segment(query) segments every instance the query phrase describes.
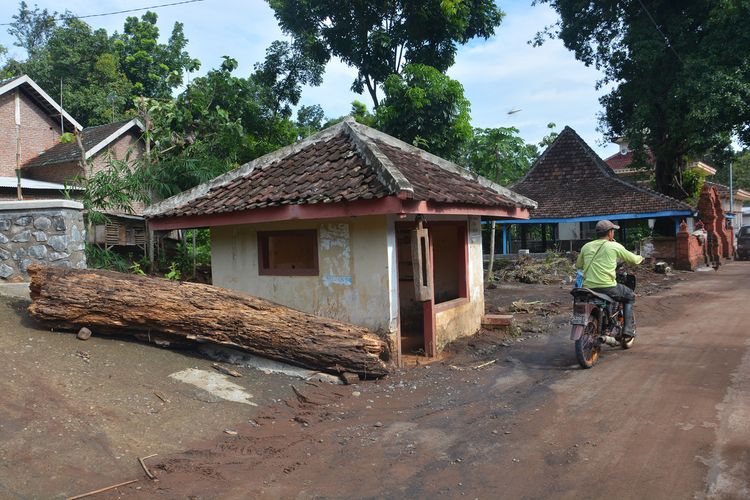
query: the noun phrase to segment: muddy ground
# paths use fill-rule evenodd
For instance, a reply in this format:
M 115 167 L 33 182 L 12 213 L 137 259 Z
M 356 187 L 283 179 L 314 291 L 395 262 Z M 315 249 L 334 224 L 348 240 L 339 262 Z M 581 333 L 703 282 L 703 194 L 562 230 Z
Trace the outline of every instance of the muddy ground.
M 99 496 L 106 498 L 393 498 L 413 497 L 528 498 L 682 498 L 705 495 L 714 484 L 715 498 L 732 498 L 750 483 L 748 470 L 732 470 L 731 465 L 750 461 L 750 441 L 737 441 L 734 428 L 722 428 L 722 414 L 715 409 L 732 393 L 748 338 L 737 335 L 737 328 L 750 321 L 747 316 L 716 323 L 730 345 L 706 345 L 697 323 L 709 321 L 710 300 L 730 300 L 736 285 L 747 295 L 750 267 L 737 262 L 716 273 L 685 273 L 639 276 L 638 318 L 641 335 L 632 351 L 608 350 L 593 371 L 579 369 L 568 339 L 569 285 L 500 284 L 486 293 L 487 312 L 516 311 L 517 327 L 509 334 L 488 330 L 453 344 L 442 361 L 398 372 L 383 380 L 341 387 L 241 369 L 245 377 L 238 379 L 259 407 L 222 400 L 168 376 L 189 367 L 209 371 L 211 361 L 180 352 L 111 339 L 76 340 L 74 335 L 42 331 L 26 318 L 23 301 L 0 300 L 0 346 L 8 361 L 0 369 L 0 498 L 59 498 L 136 478 L 138 482 Z M 149 481 L 136 459 L 154 453 L 159 455 L 145 461 L 158 480 Z M 675 311 L 694 311 L 689 322 L 675 322 Z M 721 455 L 724 444 L 733 448 L 729 456 Z M 687 400 L 699 388 L 698 401 Z M 292 383 L 304 396 L 294 396 Z M 684 369 L 701 365 L 695 374 Z

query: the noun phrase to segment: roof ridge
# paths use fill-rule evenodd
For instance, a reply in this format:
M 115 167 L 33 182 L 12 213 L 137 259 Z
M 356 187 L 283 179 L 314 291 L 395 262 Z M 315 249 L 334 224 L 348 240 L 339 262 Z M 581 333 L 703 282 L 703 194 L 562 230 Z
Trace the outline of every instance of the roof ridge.
M 379 140 L 390 146 L 397 148 L 416 155 L 442 169 L 448 172 L 458 175 L 464 179 L 478 183 L 483 187 L 488 188 L 505 197 L 520 206 L 536 208 L 538 203 L 488 179 L 472 172 L 450 161 L 440 157 L 383 132 L 352 120 L 347 123 L 360 134 L 365 136 L 370 139 L 374 139 Z
M 351 117 L 346 117 L 343 122 L 344 127 L 351 139 L 364 157 L 365 162 L 370 163 L 378 173 L 384 185 L 398 196 L 403 196 L 407 198 L 413 198 L 414 193 L 414 189 L 411 183 L 393 163 L 367 135 L 359 132 L 357 125 L 360 125 Z
M 322 130 L 302 140 L 286 146 L 250 161 L 226 173 L 183 192 L 146 207 L 143 214 L 146 218 L 154 216 L 162 212 L 176 209 L 207 194 L 213 189 L 228 184 L 237 179 L 250 174 L 257 168 L 262 168 L 297 153 L 306 147 L 317 142 L 329 140 L 340 132 L 345 132 L 343 121 L 332 126 Z

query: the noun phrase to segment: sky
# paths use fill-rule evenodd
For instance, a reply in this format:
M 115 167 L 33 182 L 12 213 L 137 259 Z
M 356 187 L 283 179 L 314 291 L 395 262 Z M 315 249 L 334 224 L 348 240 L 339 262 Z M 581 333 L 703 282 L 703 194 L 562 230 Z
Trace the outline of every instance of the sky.
M 618 146 L 603 142 L 602 134 L 596 131 L 601 107 L 597 99 L 605 92 L 594 89 L 601 72 L 580 63 L 558 40 L 550 40 L 540 47 L 534 47 L 527 43 L 539 31 L 557 20 L 555 12 L 546 5 L 531 6 L 531 0 L 497 0 L 506 15 L 493 38 L 475 40 L 459 49 L 455 65 L 448 70 L 449 77 L 460 81 L 471 104 L 472 125 L 476 127 L 516 127 L 526 142 L 536 143 L 548 133 L 547 123 L 555 123 L 557 132 L 570 125 L 603 159 L 615 153 Z M 203 0 L 193 3 L 152 9 L 158 16 L 162 41 L 166 41 L 175 22 L 182 22 L 189 42 L 187 49 L 191 56 L 200 60 L 203 66 L 192 78 L 219 66 L 225 54 L 238 60 L 237 76 L 249 76 L 255 63 L 263 60 L 265 50 L 274 40 L 287 39 L 278 26 L 272 10 L 264 0 Z M 335 59 L 327 65 L 323 85 L 304 89 L 300 104 L 320 104 L 329 118 L 347 114 L 353 100 L 357 99 L 372 107 L 369 94 L 357 95 L 349 90 L 357 70 Z M 79 16 L 105 13 L 169 3 L 179 0 L 65 0 L 27 0 L 28 4 L 51 10 L 66 9 Z M 94 28 L 105 28 L 110 34 L 121 30 L 127 15 L 142 15 L 145 11 L 84 19 Z M 6 47 L 11 55 L 23 58 L 23 51 L 15 46 L 6 26 L 0 26 L 0 44 Z M 3 6 L 0 23 L 10 23 L 18 4 L 12 0 L 2 0 Z M 510 110 L 521 110 L 509 115 Z

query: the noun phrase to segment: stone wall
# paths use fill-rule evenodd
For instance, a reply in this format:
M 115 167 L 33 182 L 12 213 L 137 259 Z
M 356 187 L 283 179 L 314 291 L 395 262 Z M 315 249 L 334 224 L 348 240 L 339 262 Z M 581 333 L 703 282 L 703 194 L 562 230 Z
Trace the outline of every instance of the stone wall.
M 84 207 L 80 203 L 67 200 L 34 200 L 30 201 L 0 201 L 0 282 L 13 282 L 28 281 L 27 268 L 33 263 L 62 267 L 86 268 L 85 235 L 82 211 Z

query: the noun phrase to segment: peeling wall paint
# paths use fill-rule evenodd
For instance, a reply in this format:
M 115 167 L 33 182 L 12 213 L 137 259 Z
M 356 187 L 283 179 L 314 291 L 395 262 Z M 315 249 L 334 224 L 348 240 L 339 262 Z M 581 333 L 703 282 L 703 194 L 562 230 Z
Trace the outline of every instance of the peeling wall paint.
M 249 293 L 306 312 L 363 326 L 380 333 L 393 333 L 396 323 L 391 320 L 391 306 L 389 292 L 389 256 L 387 242 L 387 219 L 385 215 L 320 221 L 286 221 L 275 223 L 211 228 L 213 284 Z M 319 276 L 259 276 L 258 271 L 258 255 L 257 232 L 263 230 L 315 229 L 318 233 Z

